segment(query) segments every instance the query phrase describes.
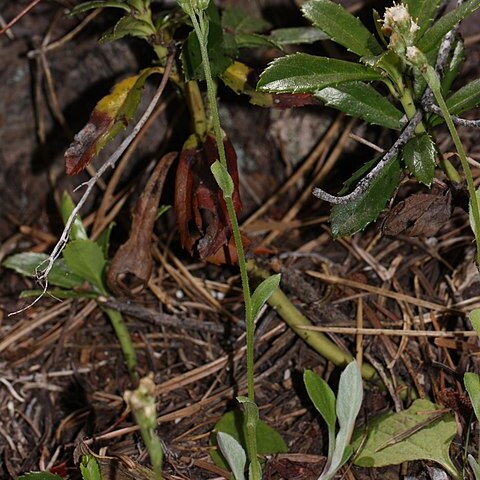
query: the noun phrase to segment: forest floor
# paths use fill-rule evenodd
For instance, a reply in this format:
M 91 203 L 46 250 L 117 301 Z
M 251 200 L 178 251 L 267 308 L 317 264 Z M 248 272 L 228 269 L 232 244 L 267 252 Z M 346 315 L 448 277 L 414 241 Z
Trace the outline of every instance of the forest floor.
M 423 397 L 458 411 L 465 396 L 459 377 L 467 370 L 479 371 L 477 338 L 460 333 L 455 337 L 426 337 L 423 331 L 471 331 L 466 313 L 480 303 L 480 281 L 473 262 L 474 246 L 467 213 L 459 207 L 433 237 L 382 234 L 382 219 L 353 237 L 332 241 L 328 222 L 329 206 L 311 195 L 313 185 L 335 193 L 349 174 L 374 155 L 370 148 L 351 137 L 353 133 L 385 148 L 395 139 L 381 130 L 320 106 L 277 111 L 253 107 L 242 97 L 220 90 L 222 124 L 237 150 L 243 206 L 241 228 L 251 239 L 257 262 L 267 271 L 282 273 L 282 288 L 292 303 L 314 323 L 323 327 L 336 344 L 371 363 L 397 383 L 409 385 Z M 20 299 L 21 292 L 36 287 L 33 280 L 0 268 L 0 478 L 14 478 L 30 470 L 50 469 L 59 473 L 73 472 L 73 449 L 84 439 L 94 451 L 123 456 L 148 464 L 148 458 L 133 419 L 126 410 L 122 394 L 133 387 L 112 328 L 99 305 L 91 298 L 59 300 L 47 296 L 20 314 L 8 315 L 28 305 L 31 299 Z M 64 15 L 66 2 L 41 2 L 12 29 L 12 35 L 0 38 L 0 262 L 15 252 L 50 252 L 63 228 L 58 208 L 64 190 L 78 200 L 79 192 L 71 193 L 89 174 L 68 178 L 63 171 L 63 154 L 75 133 L 83 127 L 97 101 L 119 80 L 148 65 L 152 55 L 140 42 L 129 40 L 98 45 L 97 39 L 112 23 L 110 15 L 99 14 L 72 40 L 47 49 L 80 22 Z M 173 208 L 156 223 L 152 275 L 144 289 L 134 289 L 131 296 L 110 299 L 123 312 L 137 352 L 141 376 L 153 371 L 157 398 L 158 430 L 166 452 L 165 479 L 224 478 L 209 458 L 209 435 L 218 420 L 246 390 L 245 341 L 240 278 L 236 267 L 211 265 L 192 257 L 181 248 Z M 326 454 L 326 431 L 304 389 L 302 376 L 305 369 L 313 369 L 335 386 L 340 372 L 305 343 L 284 322 L 275 311 L 267 307 L 258 320 L 256 334 L 256 392 L 261 418 L 283 436 L 291 453 L 269 457 L 264 468 L 264 479 L 313 479 L 319 476 Z M 189 133 L 188 118 L 174 90 L 170 88 L 126 165 L 106 218 L 114 223 L 111 248 L 113 253 L 128 235 L 132 211 L 153 165 L 165 152 L 178 150 Z M 462 31 L 467 40 L 467 59 L 460 82 L 478 77 L 480 53 L 477 22 L 468 22 Z M 392 410 L 393 399 L 379 387 L 367 383 L 359 423 L 367 423 L 371 414 Z M 287 26 L 301 19 L 292 0 L 265 5 L 263 12 L 272 23 Z M 402 478 L 404 466 L 375 469 L 350 468 L 344 478 Z M 337 330 L 361 325 L 366 328 L 419 330 L 417 336 L 355 335 Z M 92 195 L 81 214 L 87 227 L 93 224 L 111 172 Z M 468 156 L 480 162 L 480 146 L 476 132 L 464 128 L 461 133 Z M 427 189 L 405 177 L 393 203 Z M 13 19 L 23 2 L 0 2 L 0 16 Z M 414 461 L 407 471 L 416 478 L 429 478 L 429 465 Z M 442 130 L 437 134 L 443 153 L 455 151 L 450 139 Z M 173 180 L 169 175 L 161 204 L 172 204 Z M 451 455 L 460 466 L 464 447 L 458 436 Z M 269 61 L 268 52 L 258 61 L 259 69 Z M 151 97 L 154 87 L 148 83 L 144 97 Z M 480 182 L 480 168 L 474 168 L 474 177 Z M 458 415 L 463 428 L 469 421 Z M 93 166 L 102 164 L 103 153 Z

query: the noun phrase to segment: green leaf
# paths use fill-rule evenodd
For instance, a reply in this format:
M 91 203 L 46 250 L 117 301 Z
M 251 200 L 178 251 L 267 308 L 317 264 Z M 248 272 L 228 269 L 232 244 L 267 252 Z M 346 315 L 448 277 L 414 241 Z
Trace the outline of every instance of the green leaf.
M 106 33 L 98 40 L 102 43 L 117 40 L 129 35 L 133 37 L 148 39 L 155 34 L 155 30 L 151 24 L 143 20 L 142 20 L 129 15 L 123 17 L 117 22 L 112 31 Z
M 362 24 L 360 20 L 352 15 L 340 5 L 329 0 L 311 0 L 303 5 L 302 10 L 305 16 L 317 27 L 334 41 L 338 43 L 360 56 L 375 56 L 381 53 L 382 49 L 370 31 Z
M 479 230 L 479 226 L 476 225 L 475 218 L 472 211 L 472 207 L 473 207 L 471 199 L 469 201 L 469 223 L 472 230 L 475 235 L 478 230 Z M 480 205 L 480 186 L 475 192 L 478 204 Z
M 237 47 L 233 35 L 223 31 L 219 14 L 214 2 L 211 2 L 206 12 L 209 18 L 208 39 L 207 47 L 212 75 L 215 77 L 223 73 L 234 60 L 237 54 Z M 192 31 L 182 46 L 181 58 L 183 71 L 187 81 L 194 80 L 203 80 L 205 79 L 199 42 L 195 31 Z
M 95 242 L 99 245 L 102 250 L 103 255 L 105 259 L 108 259 L 109 250 L 111 233 L 114 226 L 115 226 L 115 222 L 111 222 L 108 226 L 102 233 Z
M 480 420 L 480 375 L 473 373 L 464 373 L 464 383 L 472 404 L 477 420 Z
M 379 80 L 381 75 L 369 67 L 350 62 L 322 57 L 314 56 L 302 53 L 298 53 L 274 60 L 261 75 L 257 88 L 262 91 L 282 93 L 313 93 L 326 87 L 340 83 L 361 80 Z
M 384 96 L 379 93 L 371 86 L 362 82 L 347 82 L 334 87 L 328 87 L 316 92 L 314 96 L 320 99 L 328 106 L 339 110 L 349 115 L 366 121 L 369 123 L 382 126 L 388 128 L 398 130 L 402 128 L 401 120 L 403 116 L 402 112 L 389 102 Z
M 227 8 L 224 12 L 222 18 L 222 27 L 230 33 L 235 35 L 240 34 L 246 34 L 263 32 L 271 28 L 270 23 L 260 18 L 250 16 L 240 9 L 232 7 L 234 8 Z
M 49 289 L 48 292 L 52 297 L 60 299 L 79 298 L 89 298 L 94 299 L 98 297 L 98 293 L 93 292 L 89 291 L 80 290 L 67 290 L 55 288 L 53 289 Z M 38 289 L 36 290 L 25 290 L 20 293 L 19 298 L 35 298 L 42 295 L 45 291 Z
M 470 312 L 468 316 L 470 321 L 478 336 L 480 337 L 480 308 L 476 308 Z
M 335 205 L 332 209 L 330 218 L 332 233 L 333 237 L 349 236 L 365 228 L 368 224 L 376 219 L 385 206 L 400 181 L 401 175 L 401 168 L 399 158 L 395 157 L 389 163 L 371 184 L 367 191 L 357 199 L 345 205 Z
M 67 266 L 72 272 L 86 280 L 101 291 L 105 291 L 103 276 L 106 262 L 101 247 L 91 240 L 76 240 L 68 243 L 63 251 L 63 257 Z
M 326 423 L 327 424 L 329 444 L 328 454 L 328 458 L 331 459 L 334 450 L 335 442 L 336 412 L 336 399 L 334 393 L 327 383 L 317 374 L 310 370 L 305 370 L 303 377 L 305 386 L 310 399 Z
M 292 28 L 286 28 L 276 29 L 271 31 L 269 37 L 276 45 L 281 45 L 310 44 L 319 41 L 329 39 L 329 36 L 317 28 L 309 27 L 294 27 Z
M 349 445 L 354 430 L 355 422 L 362 404 L 363 396 L 363 383 L 360 369 L 356 361 L 351 361 L 341 374 L 336 404 L 336 410 L 338 421 L 340 427 L 336 438 L 334 452 L 331 460 L 330 467 L 326 467 L 319 480 L 327 480 L 333 477 L 350 456 L 352 451 Z
M 466 2 L 452 10 L 443 16 L 429 28 L 428 28 L 416 46 L 424 53 L 426 53 L 433 49 L 437 49 L 441 41 L 446 34 L 447 33 L 458 25 L 457 24 L 480 7 L 480 0 L 467 0 Z
M 233 180 L 227 169 L 225 167 L 218 159 L 211 166 L 211 170 L 217 183 L 221 189 L 225 197 L 232 198 L 234 191 L 234 185 Z
M 464 111 L 466 111 L 476 107 L 480 104 L 480 78 L 473 81 L 461 88 L 450 96 L 446 101 L 450 113 L 456 115 Z
M 81 472 L 83 480 L 102 480 L 102 477 L 99 465 L 97 461 L 93 455 L 83 455 L 80 467 Z
M 130 10 L 130 8 L 126 2 L 118 0 L 117 1 L 93 0 L 94 1 L 85 2 L 75 6 L 69 13 L 69 15 L 76 15 L 93 9 L 102 8 L 106 8 L 110 7 L 115 8 L 119 8 L 127 11 L 128 13 Z
M 278 288 L 281 278 L 281 274 L 276 274 L 270 276 L 264 280 L 258 285 L 253 294 L 251 299 L 252 303 L 252 315 L 255 319 L 260 310 L 268 300 L 274 291 Z
M 275 48 L 281 50 L 281 46 L 272 41 L 269 36 L 262 35 L 258 34 L 237 34 L 234 38 L 235 44 L 238 49 L 245 48 L 257 48 L 262 47 Z
M 456 478 L 461 478 L 449 457 L 449 451 L 450 445 L 456 434 L 456 424 L 453 415 L 449 414 L 444 416 L 422 428 L 422 424 L 428 419 L 428 414 L 440 408 L 439 406 L 425 399 L 415 401 L 407 410 L 394 414 L 390 413 L 380 416 L 369 423 L 366 440 L 362 435 L 362 431 L 358 434 L 354 444 L 354 448 L 360 448 L 354 460 L 355 465 L 363 467 L 381 467 L 389 465 L 395 465 L 416 460 L 429 460 L 439 463 L 450 474 Z M 403 438 L 405 434 L 412 428 L 420 428 L 422 429 Z M 403 437 L 393 444 L 389 443 L 399 435 Z
M 410 140 L 406 144 L 403 149 L 403 159 L 408 169 L 415 177 L 418 181 L 428 186 L 430 186 L 433 180 L 435 168 L 435 164 L 436 152 L 434 143 L 427 132 L 419 135 L 416 135 Z
M 471 454 L 469 454 L 467 458 L 468 460 L 469 465 L 472 470 L 474 474 L 475 480 L 480 480 L 480 466 Z
M 48 255 L 42 253 L 28 252 L 13 255 L 5 259 L 2 264 L 5 268 L 9 268 L 26 277 L 32 277 L 36 275 L 37 269 L 41 264 L 45 265 Z M 73 289 L 80 286 L 84 283 L 84 279 L 71 271 L 62 259 L 58 259 L 54 264 L 48 276 L 48 282 L 53 285 L 68 289 Z
M 245 451 L 247 450 L 245 417 L 244 413 L 237 409 L 224 414 L 214 427 L 214 431 L 210 438 L 210 445 L 214 446 L 218 446 L 217 437 L 217 432 L 224 432 L 228 434 L 238 441 Z M 284 453 L 288 451 L 288 447 L 278 432 L 259 419 L 257 422 L 257 448 L 260 455 L 280 453 Z M 228 469 L 227 463 L 219 451 L 213 449 L 210 453 L 212 459 L 217 466 Z
M 29 472 L 17 478 L 17 480 L 64 480 L 61 476 L 47 472 Z
M 449 93 L 454 81 L 457 77 L 461 66 L 465 60 L 465 48 L 463 40 L 464 39 L 458 38 L 455 43 L 451 55 L 444 72 L 443 76 L 441 80 L 442 88 L 442 93 L 445 97 Z
M 237 440 L 230 435 L 224 432 L 217 432 L 217 441 L 221 452 L 228 464 L 234 476 L 235 480 L 245 480 L 244 472 L 246 465 L 246 456 L 245 451 Z
M 405 0 L 404 2 L 408 7 L 409 12 L 420 28 L 420 29 L 417 33 L 417 39 L 421 37 L 426 28 L 430 26 L 434 19 L 437 11 L 440 4 L 441 0 Z
M 61 212 L 62 220 L 65 225 L 74 209 L 75 205 L 68 193 L 65 190 L 63 193 L 61 205 Z M 70 240 L 84 239 L 88 239 L 88 236 L 82 221 L 78 214 L 72 225 L 70 232 Z

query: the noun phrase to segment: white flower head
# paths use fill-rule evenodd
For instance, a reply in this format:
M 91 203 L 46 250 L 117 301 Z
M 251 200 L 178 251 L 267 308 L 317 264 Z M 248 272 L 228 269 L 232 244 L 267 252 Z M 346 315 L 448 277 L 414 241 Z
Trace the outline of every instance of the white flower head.
M 390 37 L 390 41 L 389 48 L 400 54 L 404 54 L 407 47 L 414 45 L 415 37 L 419 29 L 418 25 L 411 16 L 406 5 L 402 4 L 394 4 L 393 6 L 386 9 L 385 11 L 382 30 L 385 35 Z

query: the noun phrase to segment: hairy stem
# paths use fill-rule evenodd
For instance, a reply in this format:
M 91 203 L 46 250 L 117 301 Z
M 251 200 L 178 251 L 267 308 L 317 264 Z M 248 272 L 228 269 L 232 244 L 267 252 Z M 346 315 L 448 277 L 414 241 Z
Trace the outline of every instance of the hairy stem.
M 224 195 L 237 253 L 244 297 L 246 321 L 247 353 L 247 370 L 248 398 L 251 402 L 255 402 L 254 379 L 254 336 L 255 328 L 249 283 L 244 250 L 239 226 L 234 207 L 232 196 Z M 211 117 L 219 155 L 219 161 L 228 172 L 227 162 L 216 97 L 216 89 L 211 72 L 207 48 L 208 24 L 204 12 L 200 10 L 197 21 L 197 15 L 191 15 L 193 26 L 198 37 L 207 87 L 207 94 Z M 249 457 L 252 473 L 252 480 L 261 480 L 261 472 L 257 457 L 256 430 L 256 419 L 251 417 L 250 410 L 246 409 L 247 440 Z

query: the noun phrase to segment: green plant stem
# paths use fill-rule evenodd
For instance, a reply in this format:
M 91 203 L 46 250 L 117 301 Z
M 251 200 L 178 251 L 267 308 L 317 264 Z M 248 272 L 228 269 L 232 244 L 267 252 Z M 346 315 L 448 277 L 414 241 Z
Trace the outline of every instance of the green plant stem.
M 151 460 L 156 480 L 162 480 L 162 475 L 163 453 L 162 447 L 159 439 L 155 433 L 153 429 L 143 427 L 140 423 L 140 428 L 143 439 Z
M 255 327 L 248 276 L 243 245 L 239 226 L 235 211 L 232 197 L 224 195 L 226 205 L 233 233 L 238 259 L 244 297 L 246 322 L 247 358 L 247 372 L 248 398 L 251 402 L 255 402 L 254 379 L 254 337 Z M 207 94 L 212 122 L 219 155 L 219 160 L 228 172 L 227 162 L 216 97 L 216 90 L 210 67 L 207 45 L 208 25 L 205 21 L 205 15 L 202 10 L 198 15 L 199 21 L 195 15 L 191 15 L 193 26 L 198 37 L 207 87 Z M 247 438 L 249 459 L 252 471 L 252 480 L 261 480 L 261 472 L 257 458 L 256 429 L 256 420 L 252 419 L 248 408 L 246 414 Z
M 425 65 L 423 74 L 436 100 L 438 105 L 442 112 L 445 121 L 453 140 L 461 162 L 467 184 L 471 205 L 471 210 L 473 218 L 473 225 L 471 225 L 475 237 L 477 248 L 476 257 L 477 267 L 480 267 L 480 214 L 479 205 L 475 189 L 473 177 L 466 155 L 464 148 L 454 124 L 451 118 L 448 108 L 441 92 L 441 85 L 438 76 L 433 67 L 429 65 Z
M 298 310 L 291 302 L 281 289 L 277 288 L 269 298 L 268 303 L 284 320 L 294 332 L 298 335 L 317 352 L 337 366 L 345 366 L 353 360 L 353 356 L 341 349 L 321 332 L 307 330 L 303 328 L 312 326 L 309 320 L 302 314 Z M 249 260 L 246 265 L 251 276 L 259 283 L 270 275 L 269 273 L 256 266 L 253 260 Z M 369 380 L 378 379 L 375 369 L 368 363 L 363 363 L 361 368 L 362 376 L 365 380 Z
M 107 308 L 103 309 L 109 318 L 118 340 L 128 369 L 130 374 L 133 379 L 139 378 L 136 372 L 137 360 L 135 349 L 123 317 L 119 311 Z
M 409 120 L 412 119 L 416 112 L 416 106 L 412 94 L 411 90 L 408 88 L 404 88 L 403 93 L 400 98 L 400 101 Z M 420 122 L 415 129 L 415 133 L 420 134 L 426 131 L 424 126 L 422 122 Z

